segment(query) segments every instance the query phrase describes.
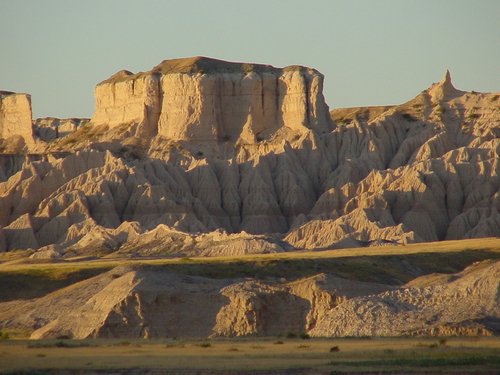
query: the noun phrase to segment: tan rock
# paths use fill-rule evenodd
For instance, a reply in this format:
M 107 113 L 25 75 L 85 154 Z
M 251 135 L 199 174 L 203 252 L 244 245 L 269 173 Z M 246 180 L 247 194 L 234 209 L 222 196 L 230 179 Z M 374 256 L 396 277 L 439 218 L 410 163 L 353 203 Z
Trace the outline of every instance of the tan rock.
M 448 335 L 467 334 L 475 334 L 491 335 L 491 332 L 476 324 L 476 328 L 471 327 L 471 322 L 479 322 L 488 316 L 494 320 L 500 317 L 500 302 L 497 295 L 500 277 L 500 262 L 492 261 L 475 265 L 452 277 L 448 275 L 436 279 L 435 275 L 423 276 L 398 289 L 371 296 L 353 298 L 339 305 L 322 316 L 316 327 L 310 332 L 314 336 L 392 336 L 414 334 Z
M 500 235 L 498 159 L 500 128 L 499 106 L 500 95 L 454 90 L 449 76 L 402 105 L 378 108 L 357 108 L 332 111 L 337 127 L 323 128 L 325 108 L 321 92 L 322 76 L 312 69 L 297 67 L 279 69 L 260 65 L 229 63 L 203 58 L 167 60 L 151 71 L 134 75 L 123 72 L 98 85 L 96 92 L 102 90 L 95 117 L 102 125 L 88 124 L 63 138 L 52 142 L 46 154 L 34 154 L 24 157 L 3 156 L 0 161 L 0 226 L 6 227 L 25 214 L 31 215 L 34 235 L 39 246 L 61 245 L 63 257 L 88 252 L 94 255 L 110 253 L 177 256 L 239 254 L 281 251 L 290 247 L 305 248 L 351 247 Z M 136 223 L 138 228 L 118 230 L 123 223 Z M 151 238 L 146 250 L 142 238 Z M 441 95 L 438 103 L 432 100 L 432 95 Z M 288 243 L 277 243 L 276 238 L 284 238 Z M 225 233 L 219 243 L 216 233 Z
M 33 121 L 34 132 L 37 137 L 44 141 L 48 141 L 59 138 L 63 137 L 76 131 L 80 127 L 86 125 L 91 119 L 79 118 L 74 118 L 62 119 L 51 117 L 47 117 L 45 118 L 39 118 Z
M 7 139 L 15 137 L 22 137 L 26 146 L 31 148 L 34 144 L 32 124 L 31 99 L 30 95 L 13 93 L 12 92 L 0 91 L 0 138 Z
M 96 106 L 92 121 L 95 125 L 106 124 L 111 127 L 136 124 L 148 134 L 157 133 L 170 140 L 213 141 L 239 138 L 242 132 L 257 134 L 284 126 L 302 132 L 307 128 L 328 129 L 330 125 L 328 110 L 322 94 L 323 76 L 315 70 L 302 67 L 289 67 L 280 69 L 265 65 L 232 63 L 201 57 L 183 59 L 166 60 L 148 72 L 135 74 L 123 70 L 97 86 L 95 92 Z
M 263 281 L 255 279 L 215 279 L 171 273 L 160 267 L 120 267 L 33 300 L 0 302 L 0 316 L 3 326 L 32 331 L 31 339 L 54 338 L 63 335 L 79 339 L 95 337 L 108 338 L 143 338 L 236 336 L 257 335 L 284 335 L 291 332 L 296 334 L 305 333 L 321 337 L 348 336 L 453 335 L 490 335 L 499 317 L 500 306 L 497 294 L 500 277 L 499 261 L 485 261 L 471 266 L 456 275 L 428 275 L 420 277 L 398 288 L 380 284 L 355 281 L 323 274 L 288 282 L 273 280 Z

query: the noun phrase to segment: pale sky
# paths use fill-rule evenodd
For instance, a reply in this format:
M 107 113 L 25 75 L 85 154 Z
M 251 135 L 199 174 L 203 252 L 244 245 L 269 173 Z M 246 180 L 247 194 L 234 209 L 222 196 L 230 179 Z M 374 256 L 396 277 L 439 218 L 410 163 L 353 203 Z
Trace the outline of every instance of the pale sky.
M 254 0 L 250 1 L 228 0 L 164 0 L 0 0 L 0 89 L 32 94 L 33 117 L 91 117 L 93 109 L 93 87 L 122 68 L 135 72 L 148 70 L 165 59 L 200 55 L 228 60 L 271 64 L 278 67 L 296 64 L 314 67 L 325 75 L 325 96 L 330 108 L 403 103 L 442 77 L 446 69 L 450 69 L 455 87 L 465 90 L 500 92 L 500 0 L 371 0 L 365 1 L 301 0 Z

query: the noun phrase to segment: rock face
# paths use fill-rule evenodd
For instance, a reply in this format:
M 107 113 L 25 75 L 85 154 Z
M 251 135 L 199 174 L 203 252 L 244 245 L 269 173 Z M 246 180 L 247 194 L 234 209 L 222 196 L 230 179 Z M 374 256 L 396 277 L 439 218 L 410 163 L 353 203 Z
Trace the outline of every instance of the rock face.
M 343 279 L 332 275 L 322 274 L 289 282 L 263 281 L 252 279 L 216 279 L 172 273 L 155 267 L 121 267 L 33 300 L 0 303 L 0 316 L 4 326 L 31 330 L 33 339 L 67 336 L 80 339 L 91 337 L 116 338 L 203 337 L 261 335 L 283 335 L 290 332 L 310 334 L 316 336 L 392 336 L 421 334 L 434 335 L 492 335 L 500 318 L 500 301 L 497 293 L 500 277 L 500 262 L 486 261 L 470 267 L 457 275 L 433 275 L 421 277 L 399 288 L 378 284 Z
M 20 94 L 4 91 L 0 91 L 0 138 L 7 139 L 12 143 L 16 143 L 16 147 L 20 143 L 21 148 L 23 143 L 28 146 L 31 146 L 34 142 L 32 125 L 31 99 L 30 95 L 24 94 Z
M 488 319 L 493 325 L 500 320 L 500 297 L 497 292 L 500 278 L 500 261 L 471 266 L 456 276 L 444 275 L 440 278 L 425 276 L 410 283 L 401 288 L 372 296 L 354 298 L 325 313 L 311 332 L 314 336 L 388 336 L 411 335 L 456 335 L 465 334 L 478 335 L 491 334 L 480 322 Z
M 185 59 L 166 60 L 148 72 L 135 74 L 122 70 L 95 88 L 95 111 L 91 121 L 96 125 L 103 124 L 113 127 L 124 125 L 138 125 L 138 131 L 144 131 L 148 134 L 158 134 L 170 140 L 203 141 L 216 141 L 241 138 L 246 142 L 256 142 L 252 138 L 263 132 L 278 129 L 284 126 L 304 132 L 307 128 L 328 129 L 330 125 L 329 111 L 322 94 L 323 76 L 314 69 L 296 66 L 280 69 L 265 65 L 233 63 L 202 57 Z
M 5 156 L 0 165 L 0 250 L 31 248 L 40 250 L 33 257 L 62 257 L 87 254 L 190 255 L 240 254 L 301 249 L 364 246 L 496 236 L 500 235 L 499 165 L 500 95 L 455 90 L 449 73 L 404 105 L 332 110 L 332 121 L 325 119 L 327 109 L 321 92 L 322 76 L 312 69 L 297 67 L 278 69 L 269 66 L 223 62 L 205 57 L 165 61 L 147 73 L 120 72 L 96 87 L 96 110 L 91 123 L 49 144 L 41 154 L 24 157 Z
M 76 118 L 62 119 L 51 117 L 45 118 L 39 118 L 33 121 L 34 132 L 36 136 L 44 141 L 50 141 L 59 138 L 64 137 L 74 132 L 80 127 L 85 125 L 89 123 L 90 119 L 80 118 Z

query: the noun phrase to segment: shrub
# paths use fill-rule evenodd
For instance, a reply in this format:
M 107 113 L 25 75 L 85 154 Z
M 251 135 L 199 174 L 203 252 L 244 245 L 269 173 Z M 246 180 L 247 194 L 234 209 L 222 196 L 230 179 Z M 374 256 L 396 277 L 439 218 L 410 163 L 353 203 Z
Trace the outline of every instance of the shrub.
M 309 339 L 310 339 L 310 335 L 306 333 L 301 333 L 300 336 L 300 338 L 304 340 Z
M 275 342 L 274 343 L 274 344 L 279 345 L 280 344 L 284 344 L 284 342 L 280 340 L 279 340 Z
M 402 113 L 402 117 L 406 120 L 412 122 L 413 122 L 417 121 L 417 118 L 416 118 L 412 115 L 408 113 L 404 113 L 403 115 Z
M 6 330 L 2 329 L 0 331 L 0 340 L 6 340 L 10 338 L 8 332 Z
M 296 338 L 297 336 L 296 334 L 292 332 L 288 332 L 286 335 L 287 338 Z
M 339 352 L 340 350 L 341 349 L 337 346 L 332 346 L 334 347 L 331 347 L 329 351 L 332 352 Z

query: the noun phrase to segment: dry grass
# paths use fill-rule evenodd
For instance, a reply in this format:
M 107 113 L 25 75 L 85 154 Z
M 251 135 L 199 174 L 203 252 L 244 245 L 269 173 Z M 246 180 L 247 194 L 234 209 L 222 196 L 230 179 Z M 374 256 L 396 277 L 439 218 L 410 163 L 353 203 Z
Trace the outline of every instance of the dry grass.
M 0 372 L 10 371 L 54 369 L 88 370 L 105 369 L 157 369 L 254 370 L 309 368 L 324 371 L 346 371 L 387 370 L 417 370 L 423 368 L 427 371 L 437 369 L 449 371 L 455 369 L 474 371 L 498 369 L 500 362 L 500 338 L 460 338 L 448 339 L 445 345 L 431 345 L 439 339 L 412 338 L 362 339 L 316 339 L 307 341 L 307 345 L 300 339 L 289 340 L 285 339 L 283 345 L 273 345 L 274 338 L 267 339 L 234 339 L 212 340 L 209 347 L 200 347 L 205 342 L 187 341 L 133 341 L 123 346 L 119 340 L 87 340 L 83 342 L 69 342 L 64 346 L 48 341 L 39 347 L 28 347 L 29 343 L 25 341 L 0 342 Z M 339 352 L 330 352 L 331 346 L 339 346 Z
M 500 255 L 500 238 L 482 238 L 480 239 L 472 239 L 452 241 L 447 241 L 375 247 L 368 247 L 314 251 L 294 251 L 278 253 L 241 256 L 198 257 L 182 258 L 148 258 L 123 259 L 105 258 L 90 260 L 69 259 L 65 261 L 54 263 L 35 262 L 31 263 L 16 262 L 12 263 L 7 262 L 0 265 L 0 271 L 7 269 L 17 269 L 34 268 L 44 265 L 56 268 L 61 267 L 74 267 L 83 268 L 106 267 L 112 268 L 118 265 L 140 263 L 138 264 L 157 265 L 174 264 L 188 261 L 208 263 L 235 262 L 234 261 L 250 262 L 271 260 L 314 259 L 329 259 L 361 257 L 414 255 L 438 253 L 444 254 L 468 251 L 487 251 Z
M 267 254 L 238 257 L 217 257 L 113 259 L 105 258 L 93 260 L 68 260 L 50 263 L 32 263 L 16 260 L 0 264 L 0 301 L 31 298 L 42 296 L 50 292 L 96 275 L 118 266 L 129 265 L 142 265 L 161 268 L 173 272 L 215 278 L 253 277 L 258 279 L 281 278 L 291 280 L 323 273 L 330 273 L 349 279 L 399 285 L 409 281 L 420 275 L 435 273 L 452 273 L 460 271 L 474 262 L 489 259 L 500 259 L 500 239 L 469 240 L 438 242 L 402 246 L 380 247 L 305 252 L 301 251 L 273 254 Z

